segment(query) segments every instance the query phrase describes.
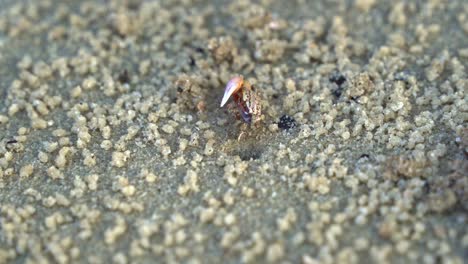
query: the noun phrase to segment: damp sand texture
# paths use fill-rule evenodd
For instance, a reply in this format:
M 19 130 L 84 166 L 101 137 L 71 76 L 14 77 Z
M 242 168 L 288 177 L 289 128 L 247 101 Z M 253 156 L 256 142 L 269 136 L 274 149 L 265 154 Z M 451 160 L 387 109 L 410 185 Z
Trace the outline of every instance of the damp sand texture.
M 462 0 L 400 1 L 354 0 L 344 1 L 145 1 L 141 0 L 73 1 L 0 1 L 0 263 L 410 263 L 466 263 L 468 259 L 468 102 L 467 98 L 468 34 L 468 3 Z M 240 74 L 260 91 L 263 121 L 249 128 L 228 107 L 219 108 L 227 81 Z

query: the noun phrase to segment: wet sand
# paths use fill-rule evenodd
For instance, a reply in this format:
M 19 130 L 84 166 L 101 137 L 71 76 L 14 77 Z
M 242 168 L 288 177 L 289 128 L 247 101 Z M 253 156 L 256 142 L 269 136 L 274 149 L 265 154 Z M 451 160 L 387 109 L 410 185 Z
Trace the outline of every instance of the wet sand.
M 147 1 L 135 0 L 83 1 L 4 1 L 0 2 L 0 219 L 0 263 L 400 263 L 465 263 L 468 259 L 468 126 L 467 72 L 468 60 L 468 4 L 464 1 L 387 1 L 365 0 L 341 1 Z M 250 126 L 239 119 L 232 101 L 228 107 L 219 107 L 228 80 L 242 74 L 259 92 L 263 121 Z

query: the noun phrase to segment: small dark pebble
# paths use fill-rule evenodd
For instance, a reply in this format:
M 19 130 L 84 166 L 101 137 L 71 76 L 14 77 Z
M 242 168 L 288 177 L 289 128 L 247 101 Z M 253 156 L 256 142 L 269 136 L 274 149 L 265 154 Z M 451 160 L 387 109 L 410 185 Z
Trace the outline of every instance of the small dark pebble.
M 261 152 L 258 150 L 254 150 L 256 149 L 248 151 L 243 151 L 238 154 L 241 159 L 241 160 L 245 161 L 256 160 L 260 158 L 261 156 Z
M 335 97 L 339 98 L 341 96 L 342 92 L 342 88 L 340 87 L 332 92 Z
M 448 184 L 448 185 L 450 188 L 454 187 L 456 183 L 455 179 L 451 178 L 453 179 L 449 179 Z
M 428 194 L 430 192 L 431 188 L 429 182 L 425 181 L 425 183 L 423 185 L 423 190 L 425 194 Z
M 110 44 L 106 43 L 108 42 L 103 42 L 101 45 L 104 50 L 109 51 L 110 49 Z M 68 65 L 70 67 L 74 67 L 72 65 Z
M 10 140 L 9 139 L 6 143 L 5 141 L 5 148 L 9 151 L 13 150 L 15 147 L 15 145 L 12 145 L 18 143 L 18 141 L 14 139 Z
M 191 55 L 189 58 L 190 62 L 190 66 L 193 67 L 197 64 L 195 64 L 195 60 Z
M 195 47 L 195 51 L 202 54 L 205 54 L 205 50 L 203 48 L 199 47 Z
M 119 82 L 123 84 L 125 83 L 129 83 L 130 82 L 130 78 L 129 74 L 127 70 L 124 70 L 123 72 L 119 74 L 118 79 Z
M 141 0 L 137 0 L 133 1 L 129 1 L 128 0 L 127 7 L 129 10 L 133 10 L 134 11 L 139 9 L 141 5 Z
M 362 154 L 360 157 L 360 159 L 367 158 L 369 158 L 369 155 L 367 154 Z
M 338 85 L 339 86 L 341 86 L 346 80 L 346 79 L 341 73 L 337 72 L 335 73 L 329 78 L 330 82 L 332 82 Z
M 342 85 L 346 80 L 346 79 L 341 73 L 337 72 L 335 72 L 329 77 L 329 81 L 334 83 L 339 87 L 333 91 L 332 92 L 335 97 L 338 98 L 342 95 L 343 89 Z
M 293 128 L 297 126 L 295 119 L 287 115 L 283 115 L 280 119 L 278 123 L 278 127 L 281 129 L 286 130 Z
M 10 140 L 5 143 L 7 144 L 11 144 L 18 143 L 18 141 L 14 139 L 12 140 Z

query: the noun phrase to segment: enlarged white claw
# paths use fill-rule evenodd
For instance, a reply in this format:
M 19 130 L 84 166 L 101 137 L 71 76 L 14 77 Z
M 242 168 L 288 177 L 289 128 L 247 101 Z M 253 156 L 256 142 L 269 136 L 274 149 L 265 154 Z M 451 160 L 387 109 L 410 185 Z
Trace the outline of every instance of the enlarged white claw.
M 242 86 L 243 82 L 243 77 L 239 76 L 231 79 L 227 84 L 225 90 L 220 107 L 223 107 L 227 102 L 231 95 L 238 91 Z

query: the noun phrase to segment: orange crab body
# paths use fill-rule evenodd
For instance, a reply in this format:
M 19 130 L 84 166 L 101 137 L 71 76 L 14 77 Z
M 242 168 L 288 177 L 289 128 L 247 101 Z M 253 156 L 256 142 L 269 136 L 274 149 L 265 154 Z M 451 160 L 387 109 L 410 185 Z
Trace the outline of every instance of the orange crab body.
M 260 98 L 256 90 L 249 82 L 245 80 L 240 76 L 231 79 L 226 86 L 224 95 L 221 103 L 221 107 L 223 107 L 232 95 L 233 100 L 236 105 L 243 120 L 248 124 L 255 123 L 261 119 L 261 111 Z

